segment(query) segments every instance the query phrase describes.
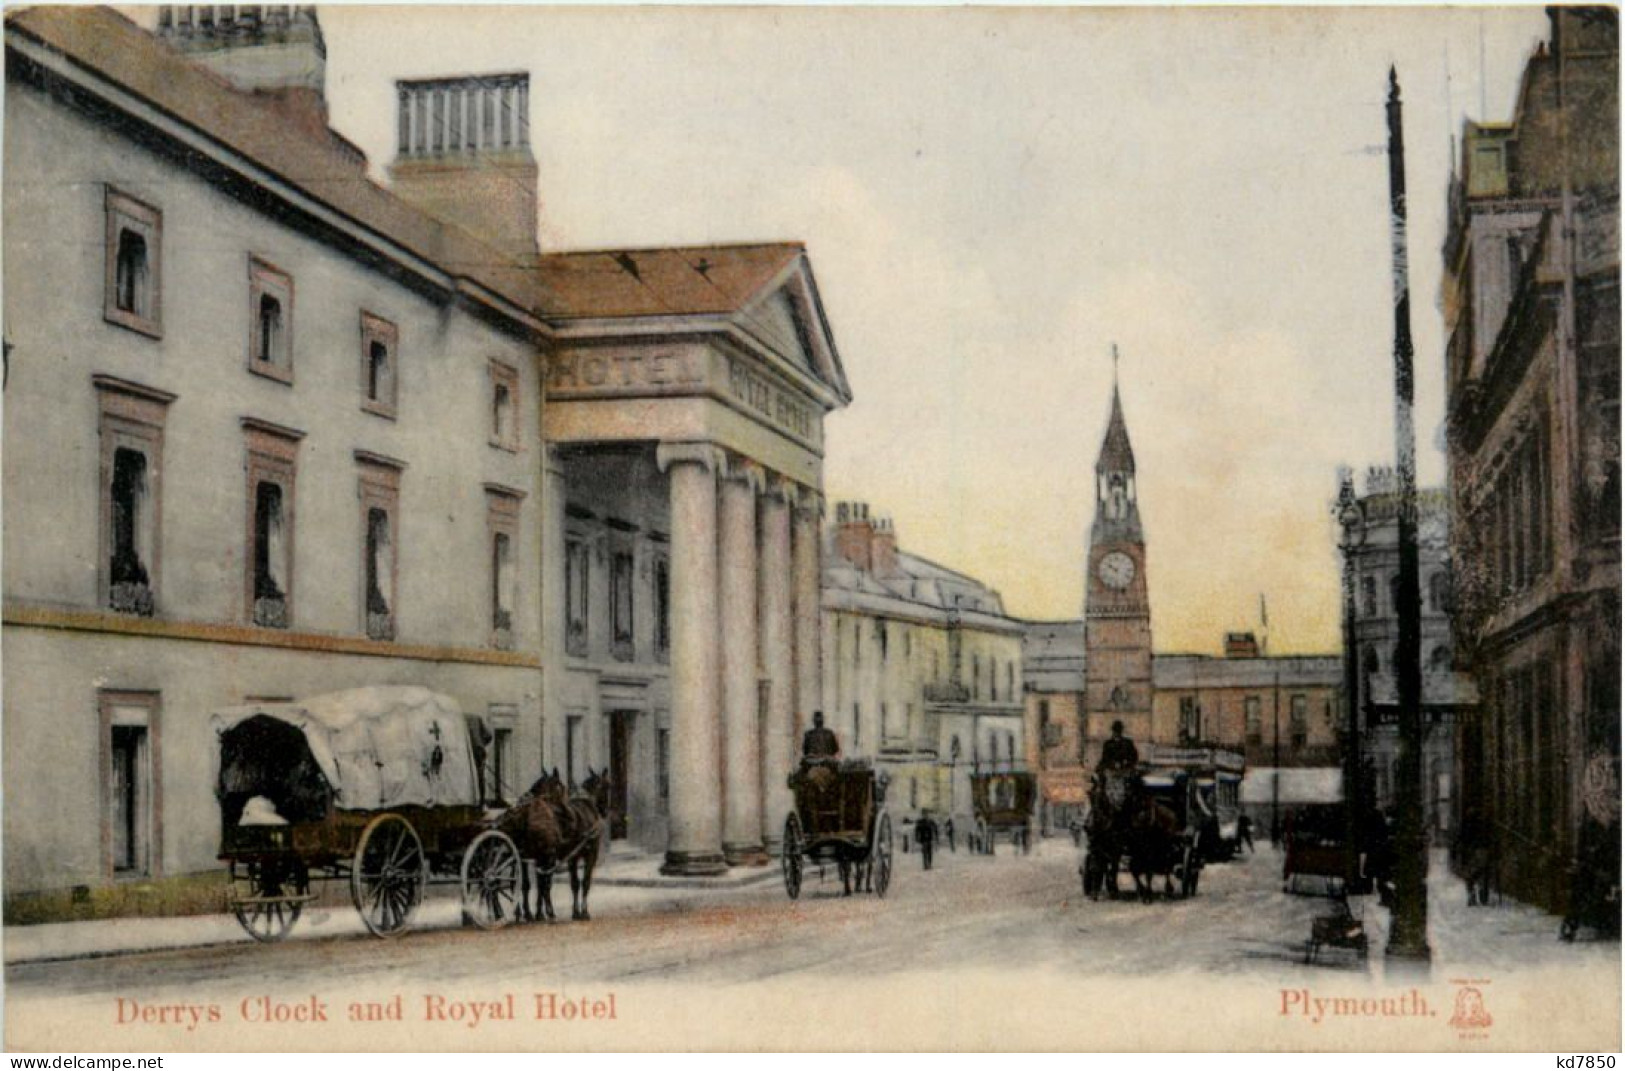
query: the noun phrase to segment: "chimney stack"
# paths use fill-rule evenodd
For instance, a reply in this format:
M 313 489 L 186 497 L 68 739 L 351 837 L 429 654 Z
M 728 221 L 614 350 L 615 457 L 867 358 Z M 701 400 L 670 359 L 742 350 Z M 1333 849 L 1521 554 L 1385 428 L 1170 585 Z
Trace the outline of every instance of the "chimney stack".
M 892 520 L 888 518 L 879 518 L 873 524 L 870 556 L 872 569 L 877 576 L 888 576 L 894 574 L 897 570 L 896 535 Z
M 873 532 L 866 502 L 841 502 L 836 505 L 835 551 L 838 556 L 865 572 L 872 571 L 871 545 Z
M 158 14 L 158 37 L 194 61 L 216 72 L 239 88 L 268 98 L 308 132 L 328 135 L 328 110 L 325 95 L 325 45 L 314 5 L 161 5 Z
M 394 192 L 436 217 L 467 230 L 494 247 L 517 255 L 537 253 L 538 169 L 529 144 L 529 74 L 518 73 L 398 82 L 397 156 L 388 173 Z
M 1259 646 L 1256 636 L 1253 632 L 1227 632 L 1225 638 L 1225 658 L 1259 658 Z

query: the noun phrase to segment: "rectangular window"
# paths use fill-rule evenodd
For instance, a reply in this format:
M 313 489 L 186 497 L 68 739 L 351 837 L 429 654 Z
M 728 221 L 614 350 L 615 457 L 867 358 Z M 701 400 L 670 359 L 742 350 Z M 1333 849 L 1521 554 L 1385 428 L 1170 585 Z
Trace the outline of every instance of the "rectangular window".
M 568 540 L 566 544 L 566 649 L 568 654 L 578 657 L 586 657 L 588 650 L 588 601 L 589 557 L 587 544 L 579 540 Z
M 251 372 L 289 384 L 293 381 L 292 345 L 293 281 L 288 275 L 269 263 L 251 256 L 249 260 L 250 326 L 248 367 Z
M 398 389 L 398 331 L 394 324 L 364 311 L 360 314 L 360 348 L 362 399 L 361 408 L 368 412 L 391 419 L 396 417 Z
M 515 627 L 514 616 L 519 597 L 516 557 L 518 551 L 520 514 L 524 492 L 497 484 L 487 483 L 485 487 L 487 506 L 487 524 L 490 552 L 488 583 L 491 629 L 490 644 L 498 649 L 511 651 L 515 643 Z
M 1291 743 L 1293 748 L 1302 749 L 1308 745 L 1308 718 L 1307 695 L 1295 694 L 1290 697 L 1290 715 Z
M 1261 709 L 1261 698 L 1257 696 L 1247 696 L 1244 701 L 1245 727 L 1247 742 L 1254 745 L 1262 744 L 1263 732 Z
M 292 619 L 295 509 L 294 496 L 298 445 L 304 433 L 252 418 L 243 418 L 247 453 L 247 515 L 245 589 L 247 617 L 253 624 L 269 628 L 289 628 Z
M 629 662 L 635 659 L 634 624 L 634 558 L 632 552 L 623 550 L 615 553 L 611 560 L 610 587 L 612 635 L 612 657 L 618 661 Z
M 100 556 L 99 583 L 101 605 L 117 612 L 149 616 L 155 612 L 160 544 L 160 485 L 163 431 L 169 403 L 175 395 L 100 374 L 92 379 L 98 395 L 100 451 Z
M 1191 744 L 1201 739 L 1200 711 L 1195 696 L 1181 696 L 1179 701 L 1180 717 L 1180 726 L 1179 731 L 1182 743 Z
M 110 877 L 157 877 L 160 873 L 159 858 L 161 820 L 158 735 L 159 723 L 159 697 L 157 693 L 102 691 L 98 701 L 102 743 L 103 793 L 102 843 L 105 873 Z
M 489 365 L 490 397 L 490 446 L 516 453 L 521 443 L 520 412 L 520 376 L 516 368 L 498 361 L 491 361 Z
M 861 708 L 859 704 L 854 704 L 853 709 L 853 747 L 855 753 L 861 750 Z
M 162 337 L 161 302 L 161 211 L 109 187 L 104 198 L 106 223 L 105 256 L 104 317 L 106 321 L 155 338 Z
M 566 717 L 566 753 L 565 776 L 568 784 L 573 787 L 581 782 L 578 776 L 578 762 L 582 757 L 582 748 L 584 744 L 581 736 L 584 716 L 573 714 Z
M 487 799 L 493 802 L 505 803 L 517 798 L 517 769 L 516 736 L 517 708 L 510 704 L 490 704 L 489 711 L 492 739 L 486 754 L 487 764 L 485 782 Z
M 654 570 L 654 580 L 656 611 L 656 639 L 657 659 L 662 662 L 668 661 L 671 641 L 670 618 L 670 581 L 669 560 L 663 555 L 655 559 Z
M 361 503 L 364 543 L 362 548 L 363 620 L 365 633 L 369 639 L 387 641 L 396 638 L 398 616 L 397 595 L 400 480 L 405 463 L 366 451 L 357 450 L 354 455 L 358 465 L 358 497 Z

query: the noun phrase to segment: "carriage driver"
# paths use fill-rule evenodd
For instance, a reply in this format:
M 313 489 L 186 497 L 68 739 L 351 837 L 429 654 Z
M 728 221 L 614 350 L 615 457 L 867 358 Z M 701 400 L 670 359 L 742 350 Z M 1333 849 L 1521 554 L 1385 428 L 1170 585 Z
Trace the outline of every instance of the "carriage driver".
M 1100 770 L 1121 769 L 1132 773 L 1138 768 L 1139 760 L 1137 749 L 1133 741 L 1124 735 L 1124 723 L 1120 720 L 1115 720 L 1111 727 L 1111 736 L 1103 746 L 1100 762 Z
M 833 731 L 825 727 L 822 711 L 813 713 L 813 727 L 806 731 L 803 738 L 802 757 L 803 763 L 826 762 L 838 759 L 841 751 L 837 736 Z

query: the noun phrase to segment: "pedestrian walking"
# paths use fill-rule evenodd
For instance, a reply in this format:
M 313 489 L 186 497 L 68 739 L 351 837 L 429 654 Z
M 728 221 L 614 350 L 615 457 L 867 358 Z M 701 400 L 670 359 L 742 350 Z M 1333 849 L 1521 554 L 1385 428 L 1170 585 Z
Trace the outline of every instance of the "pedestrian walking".
M 1238 820 L 1238 845 L 1245 845 L 1250 854 L 1255 853 L 1255 849 L 1252 834 L 1252 821 L 1249 815 L 1242 814 Z
M 955 829 L 953 818 L 950 816 L 945 819 L 944 830 L 951 852 L 956 852 Z
M 922 857 L 923 869 L 928 871 L 932 868 L 934 847 L 938 833 L 936 824 L 928 812 L 921 815 L 914 828 L 914 835 Z

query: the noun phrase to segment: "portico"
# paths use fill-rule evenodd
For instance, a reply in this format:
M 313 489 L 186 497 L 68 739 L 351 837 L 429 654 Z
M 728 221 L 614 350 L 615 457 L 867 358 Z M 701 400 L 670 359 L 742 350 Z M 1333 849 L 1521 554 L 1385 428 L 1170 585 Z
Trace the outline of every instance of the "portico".
M 544 595 L 548 744 L 568 760 L 603 766 L 614 753 L 628 780 L 628 836 L 644 847 L 664 850 L 666 874 L 701 875 L 768 861 L 789 806 L 787 785 L 801 724 L 819 705 L 819 519 L 821 510 L 823 417 L 851 399 L 803 249 L 788 244 L 552 255 L 541 258 L 541 280 L 564 311 L 556 339 L 542 354 L 546 395 L 543 430 L 552 473 L 544 586 L 562 597 Z M 642 687 L 642 711 L 611 718 L 610 691 Z

